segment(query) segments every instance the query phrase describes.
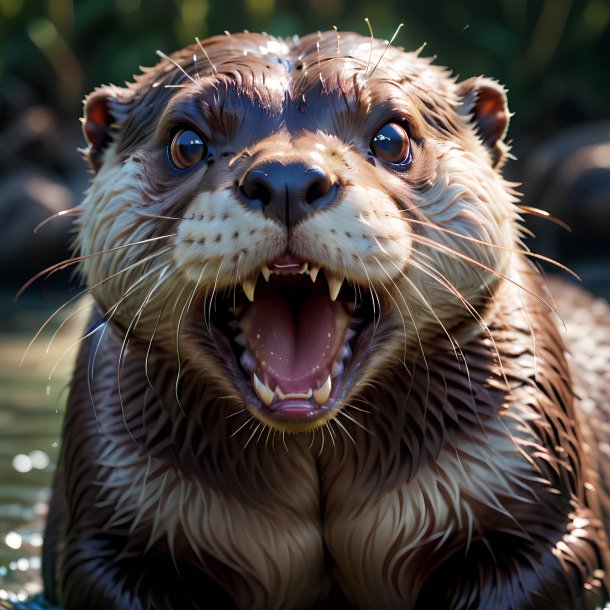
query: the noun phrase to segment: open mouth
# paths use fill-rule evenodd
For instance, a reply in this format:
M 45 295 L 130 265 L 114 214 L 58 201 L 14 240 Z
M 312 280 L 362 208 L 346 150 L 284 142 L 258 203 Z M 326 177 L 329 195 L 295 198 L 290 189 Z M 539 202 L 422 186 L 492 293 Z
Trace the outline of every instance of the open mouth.
M 329 272 L 291 255 L 285 255 L 262 267 L 259 273 L 242 283 L 243 292 L 217 299 L 210 315 L 212 336 L 220 357 L 236 371 L 237 383 L 252 413 L 267 424 L 291 431 L 310 430 L 326 422 L 336 414 L 349 387 L 349 379 L 358 361 L 357 355 L 370 340 L 376 310 L 368 290 L 337 279 Z

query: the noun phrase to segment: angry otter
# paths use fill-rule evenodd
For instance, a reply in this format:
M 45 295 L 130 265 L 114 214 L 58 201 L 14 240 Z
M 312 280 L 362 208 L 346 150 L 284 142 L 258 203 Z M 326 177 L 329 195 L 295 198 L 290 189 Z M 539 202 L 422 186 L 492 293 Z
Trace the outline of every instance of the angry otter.
M 568 364 L 552 302 L 521 244 L 516 196 L 499 172 L 507 150 L 504 140 L 509 116 L 504 88 L 484 77 L 458 82 L 426 59 L 353 34 L 328 33 L 284 40 L 252 34 L 215 37 L 165 58 L 126 87 L 99 88 L 85 100 L 86 156 L 95 174 L 77 222 L 83 272 L 97 305 L 78 358 L 65 419 L 64 437 L 45 541 L 46 595 L 69 609 L 305 608 L 314 606 L 427 610 L 593 610 L 607 599 L 609 550 L 603 523 L 608 514 L 608 489 L 598 476 L 604 466 L 597 456 L 609 407 L 591 387 L 591 379 Z M 585 419 L 581 399 L 590 400 Z

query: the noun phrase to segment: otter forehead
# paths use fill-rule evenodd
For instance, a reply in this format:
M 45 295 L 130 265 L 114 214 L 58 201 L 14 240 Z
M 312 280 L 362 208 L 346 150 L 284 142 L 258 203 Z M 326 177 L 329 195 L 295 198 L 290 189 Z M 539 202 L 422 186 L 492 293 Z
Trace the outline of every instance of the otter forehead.
M 292 133 L 308 130 L 336 134 L 349 141 L 360 133 L 366 134 L 386 121 L 399 116 L 411 122 L 413 136 L 460 132 L 453 119 L 456 103 L 455 85 L 445 69 L 431 65 L 429 60 L 354 34 L 342 34 L 338 48 L 335 32 L 283 40 L 259 34 L 240 34 L 214 37 L 206 41 L 205 48 L 196 44 L 181 50 L 136 78 L 130 88 L 133 99 L 122 105 L 121 112 L 131 118 L 117 143 L 119 153 L 128 153 L 145 141 L 147 135 L 163 133 L 167 126 L 184 121 L 202 121 L 214 135 L 239 136 L 245 145 L 283 127 Z

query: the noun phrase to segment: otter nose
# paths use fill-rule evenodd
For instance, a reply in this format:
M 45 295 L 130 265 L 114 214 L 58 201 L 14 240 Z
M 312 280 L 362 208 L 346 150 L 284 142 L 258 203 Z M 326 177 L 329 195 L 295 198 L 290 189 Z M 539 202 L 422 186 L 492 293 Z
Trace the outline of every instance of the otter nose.
M 302 218 L 315 209 L 327 207 L 332 204 L 337 195 L 338 187 L 321 169 L 301 163 L 284 163 L 274 161 L 257 165 L 246 173 L 239 185 L 238 190 L 241 199 L 249 208 L 261 209 L 266 216 L 278 220 L 289 229 L 298 223 Z

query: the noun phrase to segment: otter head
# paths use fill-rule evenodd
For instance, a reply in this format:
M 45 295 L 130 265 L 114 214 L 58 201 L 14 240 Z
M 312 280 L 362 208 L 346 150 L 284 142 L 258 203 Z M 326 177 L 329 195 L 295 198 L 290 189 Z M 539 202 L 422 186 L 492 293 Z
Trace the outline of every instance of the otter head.
M 85 154 L 96 174 L 83 206 L 78 242 L 86 258 L 82 267 L 99 305 L 122 335 L 153 347 L 150 358 L 173 363 L 183 380 L 195 374 L 272 428 L 295 432 L 315 429 L 336 416 L 383 372 L 405 376 L 405 367 L 437 349 L 439 337 L 453 337 L 480 319 L 501 278 L 508 274 L 516 233 L 513 200 L 498 171 L 507 150 L 503 141 L 509 116 L 503 88 L 482 76 L 459 83 L 427 59 L 354 34 L 342 34 L 338 51 L 335 32 L 285 40 L 250 34 L 215 37 L 174 54 L 124 88 L 106 87 L 96 90 L 85 102 L 84 130 L 89 146 Z

